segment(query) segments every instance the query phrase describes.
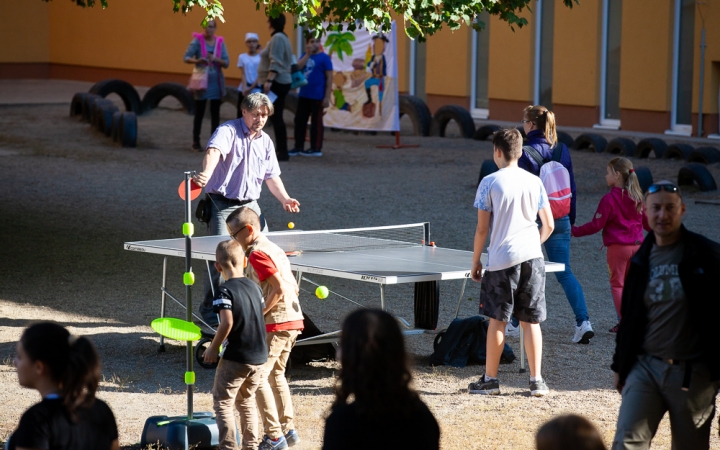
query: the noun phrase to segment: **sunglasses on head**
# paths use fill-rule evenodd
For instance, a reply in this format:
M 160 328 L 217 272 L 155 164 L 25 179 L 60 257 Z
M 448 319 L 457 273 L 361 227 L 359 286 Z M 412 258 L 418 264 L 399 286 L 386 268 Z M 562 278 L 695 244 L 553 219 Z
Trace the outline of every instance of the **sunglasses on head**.
M 662 191 L 673 193 L 679 193 L 679 189 L 676 185 L 668 183 L 664 183 L 660 184 L 653 184 L 648 187 L 647 192 L 649 194 L 653 194 Z

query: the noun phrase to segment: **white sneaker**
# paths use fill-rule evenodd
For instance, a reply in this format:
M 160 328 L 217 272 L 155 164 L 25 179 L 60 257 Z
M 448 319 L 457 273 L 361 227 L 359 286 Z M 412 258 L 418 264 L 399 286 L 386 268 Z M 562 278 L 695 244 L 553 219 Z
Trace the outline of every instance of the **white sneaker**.
M 512 325 L 512 322 L 508 322 L 506 326 L 505 332 L 505 336 L 508 337 L 519 337 L 520 335 L 520 327 L 518 326 L 516 327 Z
M 590 339 L 595 336 L 591 324 L 589 321 L 583 321 L 581 325 L 575 327 L 575 332 L 573 337 L 572 342 L 577 343 L 584 344 L 588 344 Z

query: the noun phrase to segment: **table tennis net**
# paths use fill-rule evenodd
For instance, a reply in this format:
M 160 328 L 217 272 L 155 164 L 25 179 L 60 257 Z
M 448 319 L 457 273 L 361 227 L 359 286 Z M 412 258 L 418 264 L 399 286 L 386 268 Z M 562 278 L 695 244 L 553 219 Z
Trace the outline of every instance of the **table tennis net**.
M 411 247 L 425 245 L 426 233 L 426 224 L 420 223 L 419 224 L 366 228 L 331 230 L 290 232 L 268 236 L 270 240 L 279 246 L 286 252 L 332 252 Z

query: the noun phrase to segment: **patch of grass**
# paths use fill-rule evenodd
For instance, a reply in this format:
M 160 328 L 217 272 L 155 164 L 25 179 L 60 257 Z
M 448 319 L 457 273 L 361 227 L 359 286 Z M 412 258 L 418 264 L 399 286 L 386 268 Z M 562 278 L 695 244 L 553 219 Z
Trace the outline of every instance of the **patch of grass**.
M 5 365 L 10 367 L 14 367 L 14 355 L 11 354 L 2 359 L 2 365 Z
M 106 383 L 115 387 L 115 392 L 119 392 L 123 391 L 128 388 L 128 387 L 132 382 L 129 376 L 120 376 L 113 373 L 108 379 L 103 373 L 102 379 L 102 383 Z
M 173 391 L 171 387 L 165 387 L 159 386 L 157 393 L 165 394 L 169 395 L 173 393 Z

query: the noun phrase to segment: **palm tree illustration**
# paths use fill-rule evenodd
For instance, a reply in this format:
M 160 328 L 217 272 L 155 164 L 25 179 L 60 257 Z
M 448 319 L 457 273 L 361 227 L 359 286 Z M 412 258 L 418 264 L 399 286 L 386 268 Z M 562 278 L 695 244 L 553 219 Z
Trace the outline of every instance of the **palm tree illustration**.
M 350 56 L 353 54 L 353 50 L 351 42 L 357 40 L 352 32 L 340 32 L 338 33 L 330 33 L 326 39 L 325 46 L 328 50 L 328 53 L 331 57 L 334 52 L 337 52 L 338 58 L 343 61 L 345 55 Z

